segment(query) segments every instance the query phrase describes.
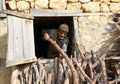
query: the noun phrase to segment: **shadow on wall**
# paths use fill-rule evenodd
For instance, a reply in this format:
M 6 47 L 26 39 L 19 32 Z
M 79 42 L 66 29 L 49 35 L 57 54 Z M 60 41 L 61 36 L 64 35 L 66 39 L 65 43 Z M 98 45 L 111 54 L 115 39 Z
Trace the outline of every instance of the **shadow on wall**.
M 7 33 L 4 33 L 6 34 L 0 35 L 0 58 L 6 58 L 7 50 Z
M 0 84 L 10 84 L 10 81 L 11 77 L 10 79 L 11 75 L 11 68 L 2 67 L 5 66 L 5 60 L 7 53 L 7 33 L 1 34 L 4 32 L 0 33 Z
M 112 50 L 115 51 L 116 50 L 120 47 L 120 43 L 117 41 L 116 40 L 119 40 L 120 42 L 119 38 L 120 36 L 120 30 L 118 30 L 115 24 L 108 23 L 108 27 L 109 25 L 111 29 L 112 27 L 112 30 L 107 30 L 106 28 L 107 33 L 103 33 L 105 34 L 109 34 L 110 36 L 110 38 L 104 42 L 102 46 L 102 47 L 97 51 L 101 53 L 101 55 L 107 54 L 108 56 L 110 54 Z M 116 29 L 117 29 L 117 30 L 116 31 Z M 114 45 L 113 46 L 113 44 L 114 44 Z M 114 53 L 115 53 L 116 52 L 114 52 Z M 117 38 L 118 38 L 118 39 L 117 39 Z

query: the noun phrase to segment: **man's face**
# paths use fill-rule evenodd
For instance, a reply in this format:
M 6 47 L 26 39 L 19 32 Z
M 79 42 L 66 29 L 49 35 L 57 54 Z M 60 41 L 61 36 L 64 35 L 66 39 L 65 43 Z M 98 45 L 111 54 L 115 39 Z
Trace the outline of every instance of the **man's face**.
M 62 40 L 67 36 L 67 32 L 66 32 L 59 30 L 58 33 L 58 37 L 61 41 Z

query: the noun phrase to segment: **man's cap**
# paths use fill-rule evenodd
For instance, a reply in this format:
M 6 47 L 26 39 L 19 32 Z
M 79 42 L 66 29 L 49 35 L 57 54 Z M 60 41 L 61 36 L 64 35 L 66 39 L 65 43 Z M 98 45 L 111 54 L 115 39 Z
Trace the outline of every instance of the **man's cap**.
M 59 25 L 58 29 L 60 30 L 68 33 L 69 32 L 69 28 L 67 24 L 64 23 L 64 24 Z

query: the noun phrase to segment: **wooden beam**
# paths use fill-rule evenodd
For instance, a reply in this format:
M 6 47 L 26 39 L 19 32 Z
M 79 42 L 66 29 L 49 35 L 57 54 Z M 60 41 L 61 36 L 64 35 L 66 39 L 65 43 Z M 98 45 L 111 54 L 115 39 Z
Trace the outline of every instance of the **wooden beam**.
M 0 12 L 2 12 L 2 0 L 0 0 Z
M 77 16 L 82 13 L 82 10 L 56 10 L 46 9 L 48 10 L 44 9 L 31 9 L 30 12 L 31 15 L 34 16 L 44 16 L 42 17 L 49 16 L 47 17 L 54 16 L 54 17 L 57 16 Z
M 95 15 L 113 15 L 113 12 L 107 13 L 83 13 L 83 11 L 81 10 L 59 10 L 45 9 L 30 9 L 30 13 L 32 16 L 39 17 L 39 16 L 42 17 L 49 17 L 62 16 L 66 16 L 64 17 L 71 16 L 82 16 Z
M 8 10 L 4 10 L 3 13 L 14 16 L 27 19 L 34 19 L 34 17 L 29 14 L 28 14 L 21 12 Z
M 0 13 L 0 17 L 4 17 L 2 18 L 7 17 L 6 14 L 2 13 Z
M 77 42 L 79 42 L 79 37 L 78 28 L 79 30 L 78 26 L 77 17 L 73 17 L 74 29 L 74 34 L 76 43 Z
M 2 10 L 6 10 L 5 0 L 1 0 L 2 2 Z

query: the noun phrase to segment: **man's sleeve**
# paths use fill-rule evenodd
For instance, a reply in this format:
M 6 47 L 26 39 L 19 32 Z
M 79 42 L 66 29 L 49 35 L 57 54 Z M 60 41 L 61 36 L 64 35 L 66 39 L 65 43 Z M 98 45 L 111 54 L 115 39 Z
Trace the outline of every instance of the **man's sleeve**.
M 42 31 L 42 35 L 43 34 L 47 32 L 50 36 L 50 33 L 51 31 L 47 29 L 45 29 Z

